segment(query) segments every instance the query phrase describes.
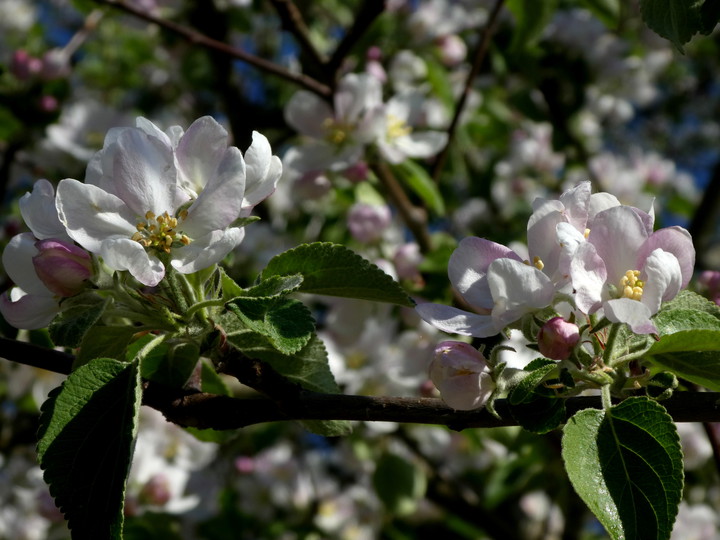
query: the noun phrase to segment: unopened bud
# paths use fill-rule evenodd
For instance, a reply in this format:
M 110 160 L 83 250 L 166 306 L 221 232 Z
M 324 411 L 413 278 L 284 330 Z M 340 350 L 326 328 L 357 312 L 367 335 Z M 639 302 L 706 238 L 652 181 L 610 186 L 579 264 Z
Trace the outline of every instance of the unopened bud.
M 370 243 L 378 241 L 391 222 L 391 213 L 389 207 L 385 205 L 375 205 L 359 203 L 352 206 L 348 214 L 347 222 L 350 232 L 355 239 L 363 243 Z
M 495 387 L 495 384 L 485 358 L 479 351 L 467 343 L 450 341 L 445 341 L 436 346 L 434 358 L 430 365 L 430 377 L 439 391 L 444 402 L 449 406 L 458 410 L 471 410 L 484 406 Z
M 52 239 L 38 240 L 35 244 L 38 254 L 33 257 L 33 263 L 37 276 L 50 291 L 62 297 L 73 296 L 81 291 L 85 286 L 84 282 L 92 276 L 92 262 L 89 253 L 74 245 L 63 241 Z
M 452 34 L 443 36 L 437 40 L 437 45 L 440 57 L 443 64 L 448 67 L 452 67 L 457 65 L 466 59 L 467 54 L 467 47 L 464 41 L 457 35 Z
M 163 506 L 169 502 L 172 497 L 172 495 L 169 482 L 166 476 L 162 474 L 155 474 L 144 485 L 139 495 L 139 502 L 153 506 Z
M 38 74 L 42 69 L 43 64 L 41 59 L 32 56 L 25 50 L 19 49 L 14 52 L 11 59 L 9 69 L 10 71 L 18 80 L 25 81 L 31 77 Z
M 576 325 L 565 320 L 561 317 L 556 317 L 547 321 L 540 330 L 537 337 L 539 350 L 544 357 L 557 360 L 563 360 L 569 358 L 575 346 L 580 340 L 579 328 Z

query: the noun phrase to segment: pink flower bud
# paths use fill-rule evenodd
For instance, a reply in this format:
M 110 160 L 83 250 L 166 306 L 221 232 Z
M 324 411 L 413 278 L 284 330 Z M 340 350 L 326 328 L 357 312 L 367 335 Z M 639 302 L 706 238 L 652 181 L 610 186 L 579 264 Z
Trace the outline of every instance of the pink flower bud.
M 33 257 L 33 263 L 37 276 L 50 291 L 62 297 L 72 296 L 80 292 L 85 286 L 84 282 L 92 276 L 92 262 L 88 252 L 72 244 L 54 239 L 38 240 L 35 244 L 38 254 Z
M 37 74 L 42 70 L 42 61 L 38 58 L 32 56 L 24 50 L 20 49 L 13 53 L 10 64 L 10 72 L 19 80 L 24 81 Z
M 495 387 L 486 359 L 478 350 L 466 343 L 450 341 L 445 341 L 436 346 L 434 358 L 430 365 L 430 377 L 440 393 L 444 402 L 451 407 L 458 410 L 471 410 L 484 406 Z
M 398 277 L 402 279 L 406 279 L 415 280 L 421 278 L 418 268 L 423 259 L 418 243 L 409 243 L 399 246 L 394 255 L 393 260 Z
M 360 161 L 351 166 L 343 171 L 343 175 L 350 181 L 355 183 L 359 183 L 367 180 L 368 175 L 369 171 L 369 167 L 366 162 Z
M 465 60 L 467 53 L 467 47 L 464 41 L 458 36 L 454 34 L 439 37 L 437 44 L 441 60 L 444 65 L 448 67 L 453 67 Z
M 375 205 L 359 203 L 352 206 L 348 214 L 347 223 L 350 232 L 355 239 L 363 243 L 372 243 L 378 241 L 382 236 L 384 230 L 388 228 L 391 222 L 391 213 L 389 207 L 385 205 Z
M 144 485 L 139 495 L 139 502 L 153 506 L 163 506 L 169 502 L 172 497 L 169 481 L 165 475 L 161 474 L 155 474 Z
M 45 95 L 40 98 L 39 105 L 39 109 L 46 113 L 52 113 L 57 111 L 59 107 L 59 102 L 54 96 L 50 95 Z
M 332 185 L 329 179 L 325 175 L 318 171 L 311 171 L 306 173 L 296 180 L 294 184 L 295 195 L 301 199 L 310 199 L 314 200 L 319 199 L 327 194 L 331 190 Z
M 558 360 L 563 360 L 569 358 L 575 346 L 580 340 L 579 328 L 574 324 L 566 321 L 561 317 L 555 317 L 546 322 L 541 329 L 537 336 L 539 351 L 547 358 Z

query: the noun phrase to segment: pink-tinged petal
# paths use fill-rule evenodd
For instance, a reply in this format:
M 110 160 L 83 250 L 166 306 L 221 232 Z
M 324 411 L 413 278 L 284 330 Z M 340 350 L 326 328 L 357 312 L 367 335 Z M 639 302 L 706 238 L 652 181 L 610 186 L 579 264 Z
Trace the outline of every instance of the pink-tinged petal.
M 139 243 L 129 239 L 121 238 L 119 239 L 109 239 L 102 243 L 101 255 L 106 265 L 114 270 L 127 271 L 142 284 L 152 287 L 156 286 L 163 278 L 165 274 L 165 268 L 157 257 L 149 252 Z
M 585 237 L 574 226 L 569 223 L 562 222 L 557 225 L 555 233 L 557 242 L 560 248 L 560 252 L 558 258 L 556 275 L 553 276 L 553 280 L 559 284 L 564 282 L 569 278 L 571 273 L 570 269 L 574 255 L 580 245 L 586 243 Z
M 488 282 L 494 302 L 492 316 L 500 328 L 518 320 L 524 315 L 535 310 L 544 308 L 550 305 L 555 293 L 555 288 L 548 276 L 533 266 L 507 258 L 495 260 L 489 267 L 487 276 Z
M 577 307 L 580 311 L 589 314 L 593 313 L 600 308 L 607 278 L 607 271 L 603 260 L 598 255 L 594 246 L 588 243 L 581 243 L 577 249 L 570 265 L 570 273 L 573 286 L 576 290 L 575 299 Z
M 588 205 L 588 222 L 587 227 L 591 227 L 590 223 L 595 217 L 599 213 L 610 208 L 621 206 L 620 201 L 615 196 L 605 192 L 591 194 Z
M 638 334 L 649 334 L 658 332 L 657 328 L 650 319 L 651 313 L 649 308 L 641 302 L 628 298 L 620 298 L 607 301 L 604 305 L 605 316 L 611 321 L 617 323 L 626 323 L 630 327 L 632 331 Z
M 323 124 L 328 119 L 333 119 L 335 115 L 329 104 L 314 94 L 308 91 L 301 90 L 292 95 L 285 108 L 284 114 L 286 122 L 292 127 L 300 133 L 316 139 L 321 139 L 325 137 L 326 133 L 326 129 Z
M 252 143 L 245 153 L 245 162 L 247 167 L 245 191 L 242 206 L 246 208 L 252 208 L 273 193 L 282 172 L 282 163 L 278 157 L 273 155 L 267 138 L 261 134 L 254 131 L 252 135 Z
M 564 214 L 568 222 L 581 232 L 585 230 L 588 218 L 588 211 L 591 195 L 591 182 L 582 182 L 574 187 L 564 192 L 560 197 L 560 201 L 564 207 Z
M 84 248 L 94 253 L 100 253 L 102 243 L 109 238 L 130 238 L 136 231 L 135 214 L 130 211 L 122 200 L 93 185 L 84 184 L 72 179 L 65 179 L 59 183 L 57 193 L 57 207 L 60 220 L 66 227 L 70 236 Z
M 536 256 L 541 260 L 544 265 L 543 270 L 547 275 L 553 277 L 558 268 L 558 262 L 562 248 L 558 242 L 557 229 L 559 224 L 566 224 L 566 218 L 559 212 L 551 212 L 541 216 L 533 214 L 528 223 L 527 236 L 528 240 L 529 256 L 532 261 Z
M 610 208 L 598 214 L 592 222 L 588 242 L 594 245 L 598 255 L 605 263 L 608 278 L 613 285 L 624 275 L 626 271 L 636 269 L 636 255 L 647 238 L 647 232 L 641 219 L 631 207 L 620 206 Z
M 192 123 L 180 140 L 176 149 L 176 154 L 181 181 L 188 184 L 198 193 L 208 184 L 215 174 L 228 149 L 228 135 L 226 130 L 210 116 L 205 116 Z
M 650 236 L 653 232 L 654 226 L 654 212 L 649 214 L 637 208 L 633 207 L 627 207 L 632 209 L 640 219 L 645 229 L 646 236 Z
M 38 240 L 35 244 L 38 254 L 34 256 L 32 260 L 35 271 L 38 277 L 53 294 L 63 297 L 73 296 L 85 288 L 85 281 L 92 277 L 93 265 L 89 253 L 73 244 L 53 239 Z
M 659 311 L 661 303 L 673 299 L 682 288 L 682 273 L 679 261 L 673 254 L 658 248 L 648 256 L 642 269 L 641 277 L 644 283 L 641 302 L 648 307 L 652 315 Z
M 22 196 L 19 202 L 21 214 L 26 224 L 38 239 L 52 238 L 63 239 L 69 239 L 65 228 L 59 220 L 55 202 L 55 192 L 51 183 L 45 179 L 40 179 L 33 185 L 33 191 Z
M 177 172 L 174 162 L 173 149 L 159 140 L 151 137 L 139 130 L 125 130 L 118 138 L 113 161 L 112 174 L 115 192 L 137 216 L 143 216 L 150 210 L 158 216 L 166 211 L 172 212 L 177 182 Z
M 414 308 L 418 314 L 424 321 L 445 332 L 477 337 L 489 337 L 497 334 L 503 327 L 498 327 L 490 315 L 480 315 L 468 312 L 449 306 L 438 304 L 427 303 L 418 305 Z
M 681 227 L 673 226 L 653 232 L 637 253 L 637 269 L 641 268 L 644 260 L 655 250 L 659 248 L 674 255 L 677 259 L 680 265 L 682 276 L 681 288 L 686 287 L 693 275 L 695 262 L 695 249 L 693 245 L 692 239 L 688 231 Z
M 2 255 L 2 262 L 6 272 L 10 279 L 27 294 L 38 295 L 51 295 L 51 293 L 38 277 L 35 271 L 32 259 L 38 252 L 35 246 L 37 239 L 30 233 L 22 233 L 13 237 L 5 248 Z
M 188 216 L 178 228 L 192 238 L 197 238 L 205 235 L 215 230 L 223 229 L 230 225 L 239 215 L 245 186 L 245 163 L 240 150 L 235 147 L 226 148 L 225 156 L 208 183 L 188 210 Z
M 494 305 L 486 279 L 487 269 L 494 260 L 501 258 L 510 258 L 521 262 L 520 257 L 513 251 L 507 247 L 485 239 L 476 237 L 467 237 L 462 240 L 449 259 L 448 274 L 450 281 L 453 286 L 471 306 L 478 308 L 491 309 Z
M 195 272 L 211 266 L 219 262 L 241 243 L 245 234 L 245 228 L 231 228 L 224 231 L 214 231 L 203 237 L 194 240 L 189 245 L 173 249 L 171 264 L 178 271 L 186 274 Z
M 57 299 L 50 295 L 41 295 L 27 294 L 16 286 L 9 292 L 0 295 L 0 312 L 8 323 L 15 328 L 33 330 L 47 327 L 59 311 L 59 304 Z

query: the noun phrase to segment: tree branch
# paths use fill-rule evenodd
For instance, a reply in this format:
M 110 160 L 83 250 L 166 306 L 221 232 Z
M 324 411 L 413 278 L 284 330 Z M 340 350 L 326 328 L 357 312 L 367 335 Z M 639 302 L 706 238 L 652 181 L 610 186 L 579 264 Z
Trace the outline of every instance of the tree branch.
M 368 0 L 365 1 L 354 19 L 353 26 L 346 33 L 336 48 L 331 58 L 327 63 L 327 67 L 334 76 L 340 68 L 343 61 L 355 45 L 362 37 L 375 20 L 385 9 L 385 0 Z
M 448 155 L 458 124 L 471 90 L 472 84 L 479 72 L 489 49 L 490 42 L 496 28 L 502 6 L 504 0 L 497 0 L 490 15 L 481 39 L 475 53 L 471 69 L 466 79 L 464 87 L 457 104 L 454 113 L 447 131 L 448 136 L 446 145 L 436 159 L 433 169 L 433 178 L 438 181 Z
M 302 15 L 295 4 L 292 0 L 270 0 L 277 12 L 282 24 L 283 29 L 292 34 L 302 50 L 314 65 L 315 68 L 320 68 L 326 64 L 327 60 L 317 49 L 310 39 L 309 32 Z
M 263 71 L 284 79 L 326 98 L 332 94 L 330 87 L 309 76 L 292 72 L 275 63 L 233 47 L 227 44 L 213 39 L 192 29 L 168 20 L 157 17 L 122 0 L 95 0 L 95 2 L 117 8 L 148 22 L 155 24 L 166 30 L 170 31 L 183 37 L 190 42 L 225 54 L 235 59 L 251 65 Z

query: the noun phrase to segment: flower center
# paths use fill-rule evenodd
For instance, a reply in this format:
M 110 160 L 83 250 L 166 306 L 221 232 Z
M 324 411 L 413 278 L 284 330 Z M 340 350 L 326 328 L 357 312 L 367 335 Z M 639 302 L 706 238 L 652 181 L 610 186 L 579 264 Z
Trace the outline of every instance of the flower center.
M 192 241 L 186 235 L 176 230 L 178 226 L 187 216 L 187 210 L 182 210 L 177 218 L 169 215 L 167 211 L 157 217 L 153 212 L 149 211 L 145 214 L 145 222 L 141 221 L 137 223 L 136 227 L 137 231 L 131 238 L 145 247 L 151 247 L 169 253 L 173 246 L 187 245 Z
M 328 118 L 323 121 L 323 126 L 327 133 L 325 137 L 328 142 L 337 145 L 341 145 L 346 142 L 349 138 L 354 126 L 350 124 L 335 120 L 334 118 Z
M 620 280 L 620 288 L 622 292 L 622 297 L 629 298 L 636 300 L 641 300 L 643 292 L 644 282 L 639 279 L 640 271 L 636 270 L 628 270 Z
M 412 131 L 412 128 L 406 124 L 403 120 L 391 114 L 387 118 L 387 138 L 392 139 L 409 135 Z

